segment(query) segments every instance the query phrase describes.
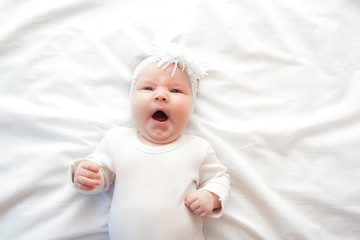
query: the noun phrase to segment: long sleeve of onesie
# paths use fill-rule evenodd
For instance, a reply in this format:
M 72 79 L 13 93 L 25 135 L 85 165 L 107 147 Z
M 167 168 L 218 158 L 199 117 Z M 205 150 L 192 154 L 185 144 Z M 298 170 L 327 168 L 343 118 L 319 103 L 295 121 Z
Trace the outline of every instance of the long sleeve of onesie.
M 80 159 L 73 161 L 70 165 L 68 174 L 70 183 L 78 192 L 86 194 L 97 194 L 104 191 L 107 191 L 113 183 L 115 178 L 114 163 L 112 153 L 113 152 L 108 150 L 111 149 L 111 142 L 106 135 L 101 141 L 96 148 L 90 155 L 85 158 Z M 100 170 L 99 174 L 101 175 L 100 183 L 101 182 L 100 186 L 98 186 L 93 190 L 83 190 L 79 189 L 74 186 L 73 177 L 76 167 L 80 162 L 86 160 L 93 161 L 98 164 Z
M 218 195 L 221 203 L 221 208 L 213 212 L 211 216 L 214 217 L 221 217 L 222 213 L 229 196 L 230 182 L 230 176 L 226 173 L 227 169 L 220 163 L 213 149 L 209 145 L 207 153 L 205 158 L 200 166 L 199 175 L 199 188 L 209 191 Z

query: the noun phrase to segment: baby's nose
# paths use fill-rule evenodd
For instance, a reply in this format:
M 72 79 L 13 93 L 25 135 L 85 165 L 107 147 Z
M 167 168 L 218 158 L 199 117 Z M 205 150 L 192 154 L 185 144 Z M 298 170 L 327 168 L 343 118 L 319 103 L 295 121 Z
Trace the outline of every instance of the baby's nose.
M 154 100 L 157 101 L 162 101 L 167 102 L 168 100 L 168 98 L 164 92 L 160 91 L 156 93 L 154 97 Z

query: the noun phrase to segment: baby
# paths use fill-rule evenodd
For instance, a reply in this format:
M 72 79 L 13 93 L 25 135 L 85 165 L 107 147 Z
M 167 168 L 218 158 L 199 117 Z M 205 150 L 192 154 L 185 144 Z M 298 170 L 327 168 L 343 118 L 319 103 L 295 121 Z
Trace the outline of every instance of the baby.
M 220 216 L 225 202 L 229 194 L 229 178 L 225 167 L 221 165 L 209 143 L 202 138 L 181 133 L 189 121 L 194 108 L 199 78 L 206 74 L 201 64 L 189 56 L 188 50 L 175 44 L 168 44 L 140 63 L 134 71 L 131 88 L 131 109 L 136 128 L 126 128 L 120 127 L 109 130 L 95 150 L 87 158 L 74 161 L 71 165 L 69 176 L 72 184 L 82 193 L 97 193 L 108 190 L 114 182 L 114 193 L 109 218 L 109 233 L 111 239 L 149 239 L 164 240 L 173 239 L 190 240 L 204 239 L 202 231 L 202 219 L 210 215 L 214 217 Z

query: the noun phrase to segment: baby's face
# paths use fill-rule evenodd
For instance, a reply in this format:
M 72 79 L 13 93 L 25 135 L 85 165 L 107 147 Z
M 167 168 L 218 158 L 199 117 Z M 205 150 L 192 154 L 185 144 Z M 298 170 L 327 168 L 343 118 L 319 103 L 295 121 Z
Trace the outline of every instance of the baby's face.
M 177 139 L 189 121 L 192 111 L 192 95 L 188 77 L 186 73 L 182 71 L 179 67 L 172 79 L 171 74 L 174 65 L 170 64 L 165 70 L 159 67 L 154 63 L 144 68 L 139 75 L 134 87 L 131 97 L 131 107 L 133 118 L 140 134 L 139 136 L 140 140 L 148 144 L 165 144 L 170 143 Z

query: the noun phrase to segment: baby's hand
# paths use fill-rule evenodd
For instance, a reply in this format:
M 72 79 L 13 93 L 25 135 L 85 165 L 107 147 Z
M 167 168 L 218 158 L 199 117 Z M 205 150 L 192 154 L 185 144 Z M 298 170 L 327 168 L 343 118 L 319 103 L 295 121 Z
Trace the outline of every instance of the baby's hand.
M 185 205 L 192 210 L 195 214 L 201 218 L 204 218 L 210 215 L 214 209 L 218 208 L 222 205 L 221 204 L 217 195 L 206 190 L 200 189 L 199 189 L 187 195 L 185 199 Z
M 79 163 L 76 167 L 75 172 L 74 170 L 73 181 L 75 186 L 80 189 L 85 190 L 93 190 L 96 186 L 100 185 L 100 181 L 101 177 L 99 173 L 99 168 L 97 164 L 93 162 L 88 160 L 84 160 Z

